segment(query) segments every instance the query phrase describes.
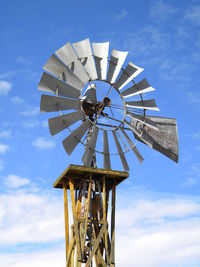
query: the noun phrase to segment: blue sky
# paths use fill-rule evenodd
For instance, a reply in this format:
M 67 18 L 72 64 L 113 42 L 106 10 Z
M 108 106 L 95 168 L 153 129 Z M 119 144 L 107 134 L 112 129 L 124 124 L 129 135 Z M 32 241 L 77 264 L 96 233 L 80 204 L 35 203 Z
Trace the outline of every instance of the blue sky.
M 128 59 L 145 70 L 138 80 L 145 77 L 156 90 L 151 96 L 155 98 L 160 111 L 157 115 L 176 118 L 178 126 L 179 148 L 179 163 L 176 164 L 160 154 L 141 144 L 137 146 L 145 159 L 143 165 L 139 164 L 131 152 L 127 156 L 131 170 L 129 179 L 118 188 L 117 241 L 117 266 L 192 267 L 200 267 L 200 200 L 199 196 L 200 176 L 200 128 L 199 124 L 200 98 L 200 81 L 199 74 L 200 52 L 200 1 L 70 1 L 19 1 L 1 2 L 0 33 L 0 52 L 1 56 L 0 73 L 0 116 L 1 120 L 0 131 L 0 266 L 21 267 L 64 265 L 64 240 L 62 192 L 52 189 L 52 184 L 64 169 L 71 163 L 81 164 L 80 147 L 69 158 L 63 149 L 60 136 L 51 137 L 47 125 L 50 114 L 39 114 L 40 93 L 37 89 L 43 66 L 53 52 L 68 42 L 76 42 L 89 37 L 92 43 L 109 41 L 111 48 L 128 51 Z M 136 255 L 133 262 L 128 261 L 130 253 Z M 112 168 L 118 168 L 117 158 Z

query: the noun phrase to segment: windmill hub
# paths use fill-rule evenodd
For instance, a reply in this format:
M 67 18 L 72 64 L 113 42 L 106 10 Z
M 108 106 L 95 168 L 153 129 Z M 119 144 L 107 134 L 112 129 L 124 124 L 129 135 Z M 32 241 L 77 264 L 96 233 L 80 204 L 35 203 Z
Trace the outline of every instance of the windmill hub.
M 110 98 L 106 97 L 104 97 L 102 101 L 92 102 L 91 100 L 86 98 L 86 99 L 82 101 L 82 108 L 86 116 L 88 116 L 91 121 L 94 121 L 95 118 L 97 121 L 98 116 L 107 117 L 108 117 L 108 114 L 104 112 L 105 107 L 109 107 L 111 106 L 111 102 Z

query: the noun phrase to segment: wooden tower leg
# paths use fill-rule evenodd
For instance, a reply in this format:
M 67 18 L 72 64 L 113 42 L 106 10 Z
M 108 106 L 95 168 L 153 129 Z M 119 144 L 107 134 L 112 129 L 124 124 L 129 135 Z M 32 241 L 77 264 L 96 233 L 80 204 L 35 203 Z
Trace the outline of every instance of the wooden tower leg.
M 116 187 L 117 186 L 113 185 L 112 190 L 112 202 L 111 219 L 111 245 L 110 262 L 110 267 L 115 267 L 115 205 Z
M 66 261 L 67 261 L 69 249 L 69 225 L 68 210 L 68 202 L 67 189 L 67 185 L 66 180 L 63 185 L 64 197 L 64 207 L 65 223 L 65 233 L 66 249 Z

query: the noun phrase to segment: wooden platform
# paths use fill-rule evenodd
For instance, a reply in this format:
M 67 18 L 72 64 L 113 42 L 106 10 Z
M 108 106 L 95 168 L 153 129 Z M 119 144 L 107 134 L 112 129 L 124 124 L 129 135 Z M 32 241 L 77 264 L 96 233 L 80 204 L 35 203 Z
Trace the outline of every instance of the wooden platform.
M 87 167 L 82 166 L 78 165 L 69 165 L 64 171 L 58 178 L 55 182 L 53 186 L 55 188 L 63 188 L 64 183 L 68 182 L 70 177 L 71 179 L 72 177 L 75 183 L 75 187 L 79 185 L 82 179 L 88 178 L 88 180 L 91 174 L 93 180 L 98 180 L 100 184 L 101 190 L 102 192 L 103 190 L 103 177 L 105 177 L 107 190 L 111 190 L 113 185 L 113 184 L 117 185 L 129 177 L 129 173 L 128 172 L 124 172 L 113 170 L 109 170 L 97 168 Z M 69 186 L 68 184 L 68 188 L 69 190 Z

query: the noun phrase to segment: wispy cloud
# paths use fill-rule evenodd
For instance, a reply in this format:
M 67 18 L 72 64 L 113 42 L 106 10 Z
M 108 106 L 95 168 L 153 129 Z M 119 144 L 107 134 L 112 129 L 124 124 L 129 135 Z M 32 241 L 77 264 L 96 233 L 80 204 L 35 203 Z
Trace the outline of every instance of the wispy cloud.
M 22 64 L 25 65 L 30 65 L 32 62 L 32 57 L 28 56 L 30 57 L 26 56 L 18 56 L 16 59 L 17 62 Z
M 0 80 L 0 95 L 7 95 L 10 90 L 11 90 L 12 86 L 13 85 L 9 82 L 4 80 Z
M 187 97 L 190 103 L 195 104 L 200 104 L 200 95 L 198 93 L 192 92 L 188 92 L 187 95 Z
M 191 137 L 194 139 L 200 139 L 200 130 L 196 132 L 189 135 Z
M 4 163 L 1 159 L 0 161 L 0 170 L 1 172 L 4 168 Z
M 2 138 L 9 139 L 11 136 L 11 130 L 0 130 L 0 138 Z
M 0 73 L 0 79 L 4 79 L 11 78 L 14 76 L 16 76 L 16 72 L 14 71 L 8 71 L 6 72 Z
M 4 154 L 9 151 L 9 146 L 5 144 L 1 143 L 0 144 L 0 154 Z
M 150 15 L 150 16 L 156 20 L 164 20 L 169 19 L 170 16 L 175 14 L 177 12 L 177 8 L 163 1 L 157 1 L 151 6 Z
M 37 148 L 42 150 L 51 149 L 55 147 L 55 142 L 51 139 L 50 139 L 43 137 L 40 137 L 36 138 L 33 142 L 33 146 L 35 146 Z
M 30 180 L 26 178 L 21 177 L 13 174 L 12 174 L 8 175 L 8 176 L 4 178 L 4 185 L 9 188 L 12 188 L 17 189 L 25 186 L 29 184 L 30 184 Z
M 199 183 L 200 181 L 200 164 L 198 163 L 193 163 L 191 167 L 191 170 L 187 172 L 188 177 L 183 181 L 182 185 L 187 186 L 193 186 Z
M 200 5 L 194 5 L 187 10 L 184 18 L 186 19 L 184 20 L 190 21 L 198 25 L 200 25 Z
M 40 121 L 36 120 L 28 120 L 23 122 L 23 127 L 26 128 L 34 128 L 40 125 Z
M 15 96 L 10 99 L 10 100 L 13 104 L 20 105 L 24 103 L 24 100 L 18 96 Z
M 30 117 L 38 115 L 40 110 L 39 107 L 28 106 L 26 110 L 22 111 L 21 114 L 22 115 L 26 117 Z
M 118 13 L 115 15 L 115 20 L 120 21 L 124 19 L 128 16 L 129 12 L 125 9 L 122 10 Z
M 188 177 L 183 183 L 184 186 L 191 186 L 195 185 L 199 183 L 199 179 L 196 177 Z

